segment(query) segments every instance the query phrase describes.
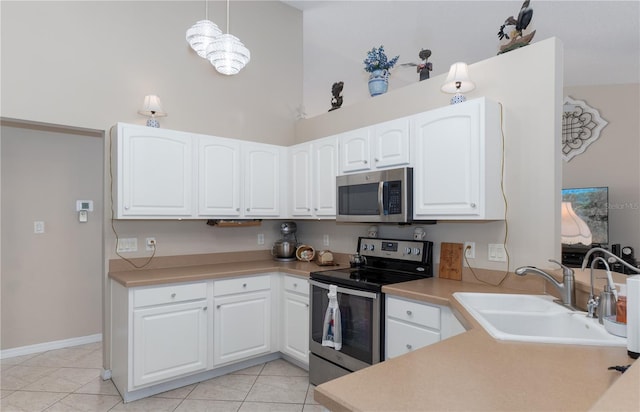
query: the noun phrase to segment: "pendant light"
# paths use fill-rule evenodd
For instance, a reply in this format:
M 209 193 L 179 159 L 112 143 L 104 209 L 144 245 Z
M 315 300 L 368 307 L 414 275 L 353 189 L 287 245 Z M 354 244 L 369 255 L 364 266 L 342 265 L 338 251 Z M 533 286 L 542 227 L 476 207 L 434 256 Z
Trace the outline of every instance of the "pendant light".
M 222 34 L 222 32 L 217 25 L 208 19 L 208 0 L 205 0 L 205 20 L 200 20 L 186 31 L 186 39 L 194 51 L 202 58 L 206 58 L 207 48 L 214 40 L 217 37 Z
M 206 57 L 216 69 L 219 72 L 226 75 L 236 75 L 250 60 L 250 52 L 238 38 L 229 33 L 229 0 L 227 0 L 227 33 L 219 36 L 208 46 L 207 50 Z

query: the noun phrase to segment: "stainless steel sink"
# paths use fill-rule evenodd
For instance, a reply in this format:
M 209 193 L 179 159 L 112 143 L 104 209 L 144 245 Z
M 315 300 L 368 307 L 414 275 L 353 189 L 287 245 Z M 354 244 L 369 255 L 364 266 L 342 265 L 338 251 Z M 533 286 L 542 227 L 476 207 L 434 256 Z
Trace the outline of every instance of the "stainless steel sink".
M 490 335 L 499 340 L 546 343 L 609 346 L 626 346 L 626 339 L 608 333 L 597 319 L 587 318 L 585 312 L 574 311 L 553 302 L 554 297 L 547 295 L 475 293 L 457 292 L 452 295 L 483 327 Z

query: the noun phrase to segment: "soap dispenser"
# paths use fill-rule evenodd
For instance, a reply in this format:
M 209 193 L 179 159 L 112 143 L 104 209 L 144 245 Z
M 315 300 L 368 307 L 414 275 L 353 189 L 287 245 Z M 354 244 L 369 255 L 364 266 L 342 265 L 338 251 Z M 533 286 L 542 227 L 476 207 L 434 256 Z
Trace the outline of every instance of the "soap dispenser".
M 603 324 L 605 317 L 614 316 L 616 315 L 616 298 L 611 288 L 608 284 L 604 284 L 604 289 L 600 295 L 598 309 L 597 307 L 599 323 Z

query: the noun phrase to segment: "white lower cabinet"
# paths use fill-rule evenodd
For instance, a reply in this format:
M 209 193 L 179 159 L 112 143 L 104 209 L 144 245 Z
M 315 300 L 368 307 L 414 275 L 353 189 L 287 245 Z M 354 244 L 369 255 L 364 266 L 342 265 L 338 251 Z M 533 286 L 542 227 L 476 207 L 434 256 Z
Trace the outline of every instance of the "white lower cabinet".
M 209 281 L 191 283 L 181 283 L 157 286 L 126 288 L 114 282 L 112 284 L 112 353 L 113 361 L 112 370 L 113 380 L 121 393 L 134 390 L 206 370 L 211 367 L 210 304 Z
M 285 275 L 283 279 L 284 286 L 283 289 L 282 307 L 281 340 L 281 352 L 307 365 L 309 361 L 309 284 L 307 279 Z
M 270 352 L 272 347 L 271 338 L 272 297 L 271 295 L 271 275 L 263 275 L 214 281 L 214 362 L 215 366 Z
M 402 298 L 387 296 L 386 301 L 385 332 L 385 358 L 390 359 L 420 348 L 437 342 L 465 331 L 464 327 L 459 323 L 448 307 L 424 303 Z

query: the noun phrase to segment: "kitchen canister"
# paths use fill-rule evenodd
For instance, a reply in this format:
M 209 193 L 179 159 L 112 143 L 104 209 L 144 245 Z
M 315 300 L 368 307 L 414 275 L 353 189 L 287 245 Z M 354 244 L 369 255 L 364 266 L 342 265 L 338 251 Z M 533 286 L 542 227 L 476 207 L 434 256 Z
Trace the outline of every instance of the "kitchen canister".
M 626 282 L 627 288 L 627 346 L 628 354 L 631 358 L 636 359 L 640 356 L 640 275 L 635 275 L 627 278 Z

